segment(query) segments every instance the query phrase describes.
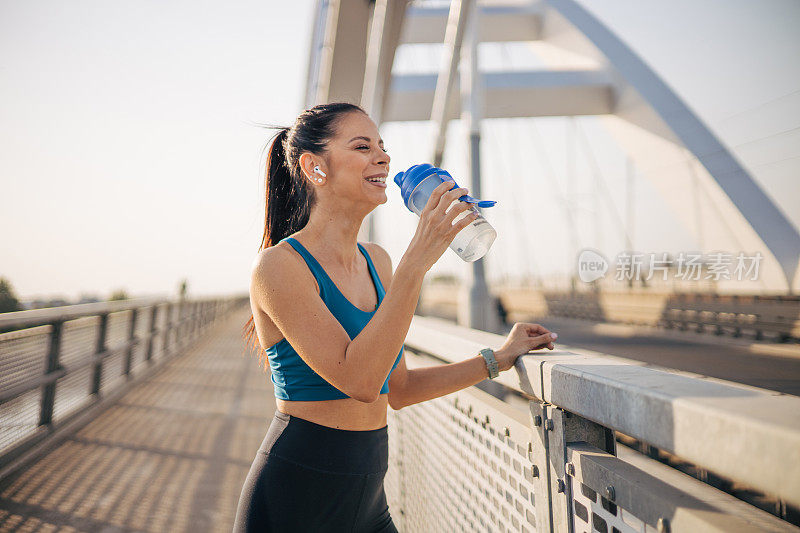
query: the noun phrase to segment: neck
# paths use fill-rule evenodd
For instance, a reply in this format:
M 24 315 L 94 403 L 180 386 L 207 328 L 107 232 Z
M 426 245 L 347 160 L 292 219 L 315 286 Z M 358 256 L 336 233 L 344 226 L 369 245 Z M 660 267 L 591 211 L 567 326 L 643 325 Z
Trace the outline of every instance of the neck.
M 358 234 L 366 213 L 349 213 L 339 210 L 335 212 L 328 210 L 323 206 L 318 205 L 312 210 L 308 223 L 298 234 L 323 257 L 348 272 L 355 273 L 360 262 L 358 257 L 360 253 L 357 248 Z

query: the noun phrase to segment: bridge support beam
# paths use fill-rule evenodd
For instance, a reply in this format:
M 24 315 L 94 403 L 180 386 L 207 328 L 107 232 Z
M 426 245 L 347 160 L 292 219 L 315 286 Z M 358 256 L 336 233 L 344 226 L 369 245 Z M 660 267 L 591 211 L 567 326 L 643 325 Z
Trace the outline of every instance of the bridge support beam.
M 457 65 L 461 56 L 461 49 L 466 26 L 469 21 L 470 13 L 478 10 L 473 8 L 475 0 L 456 0 L 451 3 L 449 13 L 444 43 L 444 52 L 442 56 L 442 62 L 436 83 L 431 112 L 431 119 L 435 128 L 434 150 L 432 159 L 434 166 L 440 166 L 442 162 L 448 122 L 449 122 L 448 107 L 457 72 Z
M 388 91 L 391 81 L 391 72 L 395 54 L 399 41 L 407 6 L 409 0 L 376 0 L 369 30 L 369 40 L 360 105 L 368 114 L 379 128 L 382 124 Z M 365 219 L 366 229 L 366 241 L 376 241 L 374 211 Z
M 464 2 L 471 12 L 466 14 L 466 45 L 462 59 L 461 73 L 462 77 L 462 119 L 468 130 L 468 144 L 470 151 L 469 164 L 471 183 L 469 187 L 471 196 L 481 198 L 480 146 L 480 128 L 483 98 L 481 74 L 478 69 L 477 46 L 478 42 L 477 27 L 477 11 L 474 2 Z M 477 329 L 493 332 L 499 332 L 499 319 L 497 309 L 488 290 L 485 277 L 485 263 L 483 257 L 469 264 L 470 275 L 466 284 L 466 305 L 459 305 L 459 323 Z
M 324 38 L 319 65 L 319 74 L 314 96 L 314 104 L 343 101 L 357 104 L 360 100 L 364 81 L 364 69 L 367 53 L 367 30 L 370 14 L 370 3 L 360 0 L 331 0 L 327 10 Z

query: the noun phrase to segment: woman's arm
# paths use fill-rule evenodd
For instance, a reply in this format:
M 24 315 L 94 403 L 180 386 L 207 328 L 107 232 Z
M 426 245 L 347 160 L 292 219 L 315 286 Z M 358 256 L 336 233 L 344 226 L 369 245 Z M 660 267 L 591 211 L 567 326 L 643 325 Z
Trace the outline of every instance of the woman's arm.
M 394 280 L 392 274 L 391 258 L 385 250 L 375 243 L 364 243 L 377 271 L 386 292 L 385 296 L 378 309 L 368 323 L 348 346 L 345 357 L 357 367 L 362 369 L 360 380 L 378 385 L 370 387 L 373 402 L 379 395 L 379 389 L 389 373 L 398 353 L 403 345 L 418 301 L 423 279 L 426 271 L 423 267 L 407 260 L 405 256 L 398 266 Z M 383 368 L 373 369 L 371 376 L 367 359 L 373 367 L 378 359 L 383 359 Z M 394 354 L 393 358 L 378 358 L 378 354 Z
M 389 390 L 388 398 L 390 406 L 395 409 L 443 396 L 476 384 L 490 377 L 484 358 L 480 355 L 460 362 L 408 370 L 404 354 L 390 376 L 388 384 Z M 368 243 L 370 255 L 373 259 L 384 287 L 388 287 L 393 283 L 392 264 L 391 257 L 383 248 L 374 243 Z M 507 359 L 501 349 L 494 351 L 501 371 L 506 369 Z
M 384 284 L 386 291 L 385 297 L 375 313 L 359 333 L 347 346 L 345 356 L 345 365 L 362 370 L 357 377 L 366 396 L 374 401 L 379 398 L 382 385 L 388 376 L 404 343 L 418 300 L 424 276 L 429 269 L 441 256 L 458 233 L 475 219 L 476 213 L 471 213 L 454 223 L 455 218 L 470 208 L 470 203 L 458 202 L 447 211 L 451 204 L 468 191 L 464 188 L 457 188 L 450 182 L 442 182 L 431 194 L 425 207 L 421 212 L 417 229 L 397 267 L 397 271 L 388 285 Z M 384 250 L 382 255 L 388 256 Z
M 440 397 L 474 385 L 489 377 L 488 370 L 484 359 L 481 355 L 459 362 L 407 370 L 404 355 L 390 376 L 389 384 L 389 405 L 395 410 L 424 401 Z M 498 349 L 495 353 L 498 360 L 506 359 Z

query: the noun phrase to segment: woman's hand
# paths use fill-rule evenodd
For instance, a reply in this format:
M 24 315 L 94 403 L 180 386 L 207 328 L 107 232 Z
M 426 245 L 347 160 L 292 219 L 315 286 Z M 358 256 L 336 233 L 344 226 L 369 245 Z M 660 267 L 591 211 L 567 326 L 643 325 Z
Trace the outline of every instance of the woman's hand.
M 459 232 L 477 218 L 478 214 L 474 212 L 468 214 L 453 225 L 453 220 L 460 214 L 467 210 L 471 209 L 473 204 L 466 202 L 458 202 L 447 212 L 448 207 L 460 197 L 468 193 L 468 188 L 455 188 L 448 190 L 454 185 L 454 181 L 445 181 L 433 190 L 425 207 L 421 212 L 417 229 L 409 245 L 406 254 L 410 260 L 423 266 L 426 272 L 435 264 Z
M 539 324 L 531 323 L 518 323 L 514 324 L 505 342 L 501 348 L 495 352 L 495 358 L 497 359 L 499 371 L 507 370 L 513 367 L 517 358 L 521 355 L 531 351 L 546 348 L 553 350 L 554 348 L 553 341 L 557 338 L 557 334 L 551 332 Z

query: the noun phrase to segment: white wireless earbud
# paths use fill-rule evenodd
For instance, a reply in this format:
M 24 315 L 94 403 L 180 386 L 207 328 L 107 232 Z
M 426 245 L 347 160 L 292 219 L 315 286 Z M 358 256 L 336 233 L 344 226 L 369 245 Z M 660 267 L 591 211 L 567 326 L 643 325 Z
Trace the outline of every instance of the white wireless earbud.
M 319 168 L 319 166 L 315 166 L 313 170 L 314 172 L 319 174 L 324 177 L 326 177 L 326 174 L 322 171 Z M 321 183 L 323 181 L 322 178 L 316 178 L 316 181 Z

